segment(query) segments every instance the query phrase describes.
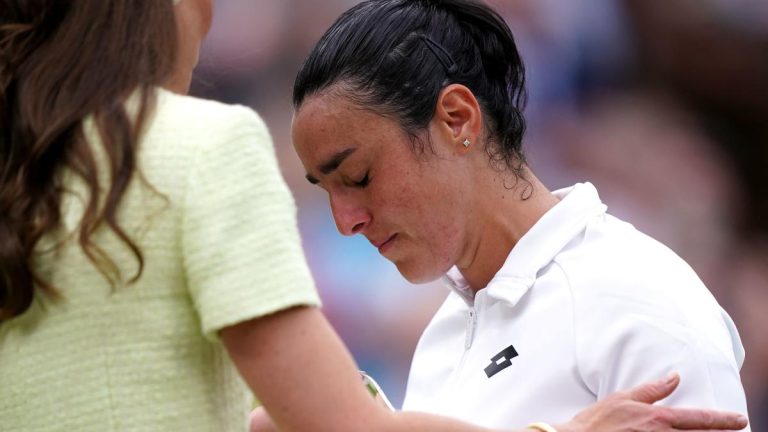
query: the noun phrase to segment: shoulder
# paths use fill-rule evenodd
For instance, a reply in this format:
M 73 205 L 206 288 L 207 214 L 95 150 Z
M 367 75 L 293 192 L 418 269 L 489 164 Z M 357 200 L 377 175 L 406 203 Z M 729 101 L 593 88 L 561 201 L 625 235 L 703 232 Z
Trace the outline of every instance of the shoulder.
M 631 225 L 607 214 L 589 223 L 582 234 L 565 247 L 554 260 L 562 269 L 574 290 L 576 295 L 587 296 L 615 295 L 620 292 L 625 296 L 646 298 L 664 294 L 665 287 L 676 285 L 694 290 L 705 289 L 702 282 L 687 262 L 664 244 L 637 230 Z
M 624 389 L 675 370 L 685 376 L 685 390 L 677 392 L 675 403 L 710 406 L 716 388 L 734 388 L 729 394 L 735 399 L 739 398 L 738 373 L 744 354 L 738 333 L 731 320 L 690 266 L 668 247 L 635 229 L 632 225 L 607 215 L 590 222 L 582 234 L 575 239 L 554 259 L 567 281 L 573 303 L 576 359 L 579 372 L 591 390 L 600 398 L 615 390 Z
M 722 312 L 720 306 L 690 265 L 668 247 L 637 230 L 631 225 L 611 216 L 606 216 L 589 224 L 581 236 L 570 243 L 555 259 L 568 281 L 576 312 L 594 317 L 595 325 L 601 325 L 618 315 L 629 314 L 662 320 L 685 328 L 694 323 L 704 323 L 714 318 L 717 323 Z M 600 310 L 599 314 L 587 313 L 591 311 Z
M 282 177 L 272 139 L 265 123 L 255 111 L 247 107 L 175 94 L 162 89 L 156 89 L 154 104 L 149 107 L 139 147 L 139 161 L 142 174 L 153 187 L 167 196 L 170 200 L 188 210 L 190 204 L 205 205 L 217 210 L 221 206 L 231 207 L 236 202 L 247 203 L 241 197 L 247 193 L 259 195 L 251 199 L 260 203 L 269 201 L 287 211 L 294 211 L 295 205 Z M 215 203 L 214 199 L 222 199 L 221 203 Z
M 181 137 L 196 137 L 200 140 L 208 142 L 235 139 L 243 135 L 254 134 L 268 136 L 269 132 L 266 125 L 259 115 L 252 109 L 241 105 L 226 104 L 216 101 L 175 94 L 163 89 L 157 89 L 157 100 L 153 114 L 150 132 L 163 133 L 172 133 Z
M 266 124 L 256 112 L 248 107 L 175 94 L 163 89 L 156 89 L 156 102 L 149 113 L 145 134 L 141 144 L 145 167 L 160 164 L 160 171 L 167 171 L 171 165 L 176 173 L 185 172 L 189 169 L 211 169 L 225 172 L 242 166 L 251 170 L 266 168 L 273 172 L 272 166 L 277 166 L 277 162 L 272 139 Z
M 573 301 L 577 325 L 584 334 L 603 334 L 625 330 L 631 333 L 640 328 L 652 329 L 684 344 L 707 345 L 714 342 L 722 352 L 734 352 L 739 338 L 727 314 L 692 268 L 679 256 L 668 247 L 637 230 L 631 225 L 607 215 L 603 220 L 590 224 L 581 238 L 573 242 L 555 260 L 567 278 Z

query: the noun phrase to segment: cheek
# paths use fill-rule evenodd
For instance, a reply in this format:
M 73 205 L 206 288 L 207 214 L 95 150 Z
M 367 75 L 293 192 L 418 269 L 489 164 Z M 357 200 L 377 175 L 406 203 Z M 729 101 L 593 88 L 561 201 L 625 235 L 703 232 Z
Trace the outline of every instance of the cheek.
M 462 226 L 459 207 L 455 201 L 446 196 L 447 192 L 443 185 L 435 184 L 431 186 L 410 182 L 406 182 L 393 189 L 394 193 L 388 196 L 380 194 L 376 206 L 381 209 L 382 218 L 386 220 L 387 228 L 402 231 L 413 242 L 412 247 L 416 247 L 421 260 L 427 260 L 422 264 L 447 270 L 459 256 L 461 241 Z
M 397 180 L 372 191 L 373 205 L 382 223 L 393 226 L 386 228 L 398 230 L 405 230 L 409 235 L 414 235 L 426 228 L 434 218 L 433 209 L 435 198 L 423 188 L 421 183 L 405 173 L 395 175 Z
M 427 246 L 430 259 L 434 263 L 444 271 L 454 265 L 460 255 L 461 243 L 461 230 L 459 225 L 456 221 L 449 218 L 445 218 L 426 227 L 423 234 L 426 236 L 423 243 Z

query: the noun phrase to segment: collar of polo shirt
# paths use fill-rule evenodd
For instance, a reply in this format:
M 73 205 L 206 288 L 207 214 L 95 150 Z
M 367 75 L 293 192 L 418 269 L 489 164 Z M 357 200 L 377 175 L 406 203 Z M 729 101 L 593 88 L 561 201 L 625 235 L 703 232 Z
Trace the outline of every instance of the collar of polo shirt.
M 556 255 L 583 229 L 589 219 L 605 213 L 608 209 L 600 200 L 596 188 L 590 183 L 581 183 L 571 187 L 553 192 L 561 201 L 551 209 L 522 237 L 511 251 L 502 267 L 491 280 L 485 289 L 485 295 L 515 305 L 533 285 L 540 270 L 551 262 Z M 458 268 L 453 266 L 444 277 L 448 286 L 471 307 L 474 302 L 474 297 L 471 289 Z

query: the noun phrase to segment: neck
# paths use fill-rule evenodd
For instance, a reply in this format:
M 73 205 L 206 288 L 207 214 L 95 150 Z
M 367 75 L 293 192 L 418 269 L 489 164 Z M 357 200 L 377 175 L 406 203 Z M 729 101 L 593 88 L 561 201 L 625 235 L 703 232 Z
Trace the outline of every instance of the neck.
M 456 265 L 475 293 L 486 286 L 503 265 L 511 251 L 517 243 L 546 212 L 556 205 L 559 200 L 540 182 L 530 170 L 524 169 L 522 178 L 517 180 L 510 174 L 493 180 L 492 193 L 486 194 L 478 200 L 476 216 L 471 222 L 476 229 L 470 232 L 464 254 Z M 516 186 L 508 188 L 510 181 Z

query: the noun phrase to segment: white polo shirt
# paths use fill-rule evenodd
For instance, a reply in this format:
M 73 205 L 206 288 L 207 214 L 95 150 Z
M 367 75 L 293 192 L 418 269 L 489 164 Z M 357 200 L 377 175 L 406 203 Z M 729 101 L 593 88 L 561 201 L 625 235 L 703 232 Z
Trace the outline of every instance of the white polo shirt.
M 687 263 L 668 248 L 640 232 L 631 225 L 607 214 L 595 188 L 589 183 L 554 192 L 562 200 L 548 212 L 520 239 L 495 277 L 472 298 L 468 286 L 455 267 L 445 277 L 452 291 L 422 335 L 414 356 L 403 409 L 447 415 L 494 428 L 522 426 L 532 421 L 567 422 L 580 410 L 607 395 L 677 371 L 681 376 L 680 388 L 663 403 L 671 405 L 723 409 L 747 414 L 746 401 L 739 374 L 745 355 L 735 325 Z

